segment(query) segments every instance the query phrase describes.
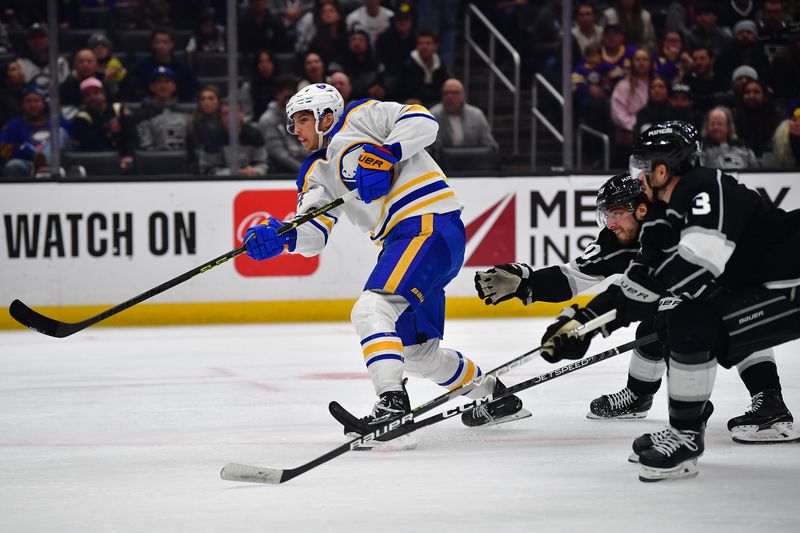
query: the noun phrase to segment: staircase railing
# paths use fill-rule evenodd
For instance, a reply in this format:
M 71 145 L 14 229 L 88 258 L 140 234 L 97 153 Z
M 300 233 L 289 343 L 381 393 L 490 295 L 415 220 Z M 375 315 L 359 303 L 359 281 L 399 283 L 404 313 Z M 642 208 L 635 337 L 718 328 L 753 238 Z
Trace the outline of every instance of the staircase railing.
M 539 86 L 542 86 L 558 103 L 563 110 L 564 100 L 562 95 L 549 83 L 545 77 L 536 72 L 532 88 L 531 125 L 531 171 L 535 172 L 537 165 L 537 160 L 538 150 L 537 146 L 538 128 L 538 124 L 539 120 L 556 139 L 563 147 L 564 141 L 564 136 L 549 120 L 538 108 L 539 102 Z
M 583 132 L 599 139 L 603 142 L 603 170 L 610 170 L 610 139 L 608 135 L 584 124 L 580 124 L 578 127 L 576 144 L 577 160 L 577 169 L 580 170 L 583 168 L 582 161 L 583 149 Z
M 488 120 L 490 125 L 494 126 L 495 90 L 495 75 L 514 96 L 513 127 L 513 155 L 517 155 L 519 151 L 519 107 L 521 89 L 520 84 L 520 55 L 497 29 L 474 4 L 470 3 L 467 7 L 465 18 L 464 84 L 468 91 L 470 75 L 470 51 L 473 50 L 489 68 L 488 103 Z M 513 75 L 514 79 L 513 84 L 496 64 L 496 42 L 500 43 L 510 54 L 514 63 Z M 489 33 L 488 54 L 473 40 L 471 31 L 473 17 L 478 20 Z

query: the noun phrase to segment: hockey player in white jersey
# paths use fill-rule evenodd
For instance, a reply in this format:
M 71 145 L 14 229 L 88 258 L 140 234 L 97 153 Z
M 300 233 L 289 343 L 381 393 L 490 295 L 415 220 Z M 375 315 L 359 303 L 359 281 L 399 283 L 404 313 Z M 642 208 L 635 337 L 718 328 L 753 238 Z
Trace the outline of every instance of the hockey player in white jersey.
M 342 420 L 346 433 L 364 434 L 410 411 L 410 401 L 403 385 L 404 371 L 415 372 L 450 390 L 466 384 L 482 374 L 479 366 L 459 352 L 440 346 L 444 328 L 445 286 L 457 275 L 463 263 L 465 232 L 460 216 L 462 206 L 443 173 L 424 148 L 436 139 L 439 124 L 425 107 L 366 99 L 354 102 L 344 109 L 342 97 L 334 87 L 326 84 L 311 84 L 292 96 L 286 106 L 287 128 L 310 153 L 297 175 L 298 216 L 357 188 L 360 201 L 349 202 L 279 237 L 280 220 L 272 219 L 248 229 L 245 238 L 248 256 L 261 261 L 284 252 L 313 256 L 320 253 L 343 214 L 382 248 L 379 256 L 350 317 L 360 340 L 365 363 L 379 398 L 371 414 L 359 419 Z M 468 427 L 496 423 L 531 416 L 517 396 L 509 396 L 463 415 L 462 420 Z M 468 394 L 478 398 L 503 388 L 498 380 L 488 379 Z

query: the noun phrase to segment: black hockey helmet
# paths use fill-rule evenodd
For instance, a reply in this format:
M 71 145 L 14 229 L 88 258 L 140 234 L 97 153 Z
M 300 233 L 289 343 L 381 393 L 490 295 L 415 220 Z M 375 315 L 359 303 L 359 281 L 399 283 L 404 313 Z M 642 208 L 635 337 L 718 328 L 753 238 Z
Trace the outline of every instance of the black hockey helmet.
M 631 176 L 630 171 L 615 175 L 608 180 L 599 188 L 596 200 L 596 218 L 597 222 L 600 227 L 605 227 L 607 222 L 607 213 L 609 209 L 619 206 L 625 207 L 629 212 L 633 213 L 638 205 L 647 201 L 642 184 L 639 180 Z
M 681 175 L 696 167 L 700 164 L 701 145 L 699 131 L 691 124 L 684 121 L 666 121 L 658 124 L 644 131 L 634 145 L 632 151 L 630 170 L 632 175 L 637 178 L 642 171 L 649 184 L 650 172 L 658 164 L 662 163 L 667 166 L 670 178 L 676 175 Z

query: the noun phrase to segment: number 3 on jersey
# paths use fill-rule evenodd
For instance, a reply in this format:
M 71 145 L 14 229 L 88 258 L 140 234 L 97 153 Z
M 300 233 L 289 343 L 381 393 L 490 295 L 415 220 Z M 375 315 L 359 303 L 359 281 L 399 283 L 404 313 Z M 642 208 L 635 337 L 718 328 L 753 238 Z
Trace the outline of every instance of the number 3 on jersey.
M 706 192 L 702 192 L 693 198 L 692 215 L 705 215 L 711 213 L 711 207 L 709 194 Z

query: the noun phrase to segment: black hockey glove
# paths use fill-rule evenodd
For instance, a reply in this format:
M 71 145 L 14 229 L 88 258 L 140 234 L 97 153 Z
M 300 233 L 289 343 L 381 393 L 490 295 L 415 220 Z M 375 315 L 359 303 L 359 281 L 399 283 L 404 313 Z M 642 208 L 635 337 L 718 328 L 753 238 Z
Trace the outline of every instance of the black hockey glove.
M 621 291 L 617 298 L 617 314 L 616 321 L 622 326 L 626 326 L 633 322 L 636 322 L 651 318 L 658 312 L 659 300 L 666 291 L 661 283 L 650 273 L 649 269 L 637 263 L 633 263 L 623 276 L 620 285 Z
M 592 337 L 596 334 L 597 330 L 581 335 L 570 333 L 574 329 L 588 322 L 590 318 L 583 309 L 579 309 L 576 303 L 562 310 L 555 322 L 548 327 L 542 339 L 541 355 L 544 360 L 554 364 L 564 359 L 581 359 L 588 350 Z
M 474 279 L 476 289 L 480 298 L 484 300 L 486 305 L 495 305 L 516 296 L 525 305 L 532 303 L 532 279 L 533 269 L 528 265 L 523 263 L 499 264 L 487 271 L 476 272 Z

